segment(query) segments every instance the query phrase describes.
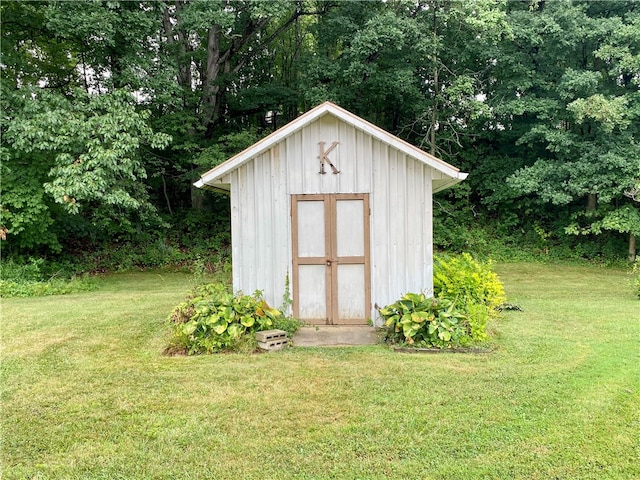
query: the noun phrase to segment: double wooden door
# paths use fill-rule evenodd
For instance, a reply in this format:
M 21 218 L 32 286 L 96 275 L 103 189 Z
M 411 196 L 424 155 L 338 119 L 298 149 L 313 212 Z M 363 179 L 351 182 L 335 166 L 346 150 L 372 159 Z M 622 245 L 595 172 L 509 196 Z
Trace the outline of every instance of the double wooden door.
M 317 324 L 366 324 L 370 314 L 370 251 L 369 228 L 369 194 L 320 194 L 316 195 L 292 195 L 293 303 L 294 316 L 308 323 Z

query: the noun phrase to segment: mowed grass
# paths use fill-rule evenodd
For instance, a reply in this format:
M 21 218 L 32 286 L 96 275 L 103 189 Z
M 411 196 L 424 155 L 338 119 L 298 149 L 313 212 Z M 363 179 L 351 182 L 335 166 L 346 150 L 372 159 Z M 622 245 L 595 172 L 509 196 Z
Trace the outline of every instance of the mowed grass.
M 497 266 L 511 302 L 521 305 L 523 312 L 507 312 L 495 326 L 495 351 L 490 354 L 397 354 L 385 347 L 294 349 L 269 354 L 169 357 L 161 354 L 166 343 L 165 317 L 191 286 L 189 277 L 179 274 L 141 273 L 119 274 L 104 278 L 98 291 L 59 297 L 2 300 L 2 430 L 1 459 L 3 479 L 469 479 L 640 479 L 640 303 L 628 287 L 629 277 L 624 271 L 582 266 L 511 264 Z

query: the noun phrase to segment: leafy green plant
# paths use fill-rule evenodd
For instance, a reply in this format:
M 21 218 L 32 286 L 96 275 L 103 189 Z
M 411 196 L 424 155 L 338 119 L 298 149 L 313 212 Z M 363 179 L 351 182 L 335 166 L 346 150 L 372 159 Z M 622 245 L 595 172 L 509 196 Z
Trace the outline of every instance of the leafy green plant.
M 96 283 L 89 277 L 77 277 L 69 280 L 61 279 L 52 279 L 47 281 L 37 282 L 20 282 L 0 280 L 0 297 L 4 298 L 17 297 L 35 297 L 76 293 L 95 290 L 97 287 Z
M 290 279 L 288 271 L 285 278 L 285 287 L 282 298 L 282 303 L 279 309 L 284 312 L 288 311 L 293 304 L 293 300 L 291 294 L 291 286 Z
M 286 313 L 291 311 L 290 310 L 293 304 L 293 300 L 291 294 L 291 285 L 288 271 L 285 277 L 285 286 L 282 298 L 282 302 L 278 309 L 284 314 L 280 317 L 273 320 L 273 328 L 283 330 L 288 333 L 290 339 L 293 335 L 302 324 L 300 320 Z
M 284 314 L 272 319 L 272 329 L 277 329 L 281 330 L 286 331 L 289 338 L 292 338 L 294 333 L 298 330 L 302 324 L 300 320 L 291 316 L 285 315 Z
M 216 283 L 197 286 L 184 302 L 175 307 L 169 317 L 172 328 L 172 336 L 169 351 L 185 351 L 189 354 L 210 353 L 226 350 L 248 350 L 247 343 L 253 343 L 251 338 L 255 332 L 284 326 L 293 327 L 280 310 L 272 308 L 265 302 L 260 291 L 256 291 L 253 295 L 232 294 L 226 285 Z
M 467 317 L 470 338 L 474 341 L 486 341 L 489 337 L 488 329 L 490 316 L 489 310 L 486 305 L 471 303 L 466 306 Z
M 407 293 L 399 301 L 378 310 L 385 322 L 385 333 L 384 340 L 388 343 L 405 343 L 418 346 L 434 346 L 445 348 L 467 343 L 470 332 L 466 314 L 458 309 L 454 301 L 446 298 L 429 298 L 423 293 Z
M 505 294 L 503 285 L 498 276 L 492 269 L 493 265 L 491 261 L 483 263 L 475 260 L 469 253 L 464 253 L 458 256 L 451 256 L 439 255 L 434 258 L 434 292 L 435 296 L 454 297 L 459 297 L 462 303 L 469 303 L 484 304 L 494 310 L 505 301 Z
M 36 259 L 30 258 L 28 262 L 21 263 L 10 259 L 3 259 L 0 274 L 0 297 L 6 298 L 15 297 L 31 297 L 74 293 L 93 290 L 97 288 L 95 283 L 90 277 L 84 276 L 80 277 L 72 276 L 68 278 L 52 276 L 47 280 L 43 272 L 44 264 L 44 259 Z
M 434 297 L 454 300 L 460 309 L 468 316 L 469 330 L 470 337 L 475 341 L 482 341 L 487 339 L 487 322 L 498 315 L 498 308 L 506 299 L 504 288 L 497 274 L 493 271 L 491 262 L 482 263 L 473 259 L 471 255 L 466 252 L 458 256 L 436 256 L 434 260 Z
M 633 267 L 633 273 L 635 277 L 633 281 L 633 284 L 634 290 L 638 297 L 640 298 L 640 259 L 636 259 L 636 260 Z
M 434 298 L 429 298 L 423 293 L 407 293 L 399 301 L 378 310 L 385 323 L 382 339 L 388 343 L 402 343 L 421 346 L 434 346 L 442 348 L 468 345 L 487 340 L 488 336 L 487 332 L 489 320 L 497 316 L 499 306 L 505 302 L 504 288 L 497 275 L 492 269 L 492 263 L 481 263 L 475 260 L 467 252 L 455 257 L 437 256 L 434 262 Z
M 41 269 L 44 263 L 44 259 L 29 258 L 27 262 L 18 262 L 10 258 L 8 259 L 4 258 L 0 263 L 0 276 L 3 281 L 8 281 L 20 283 L 25 282 L 35 282 L 43 280 L 43 275 Z

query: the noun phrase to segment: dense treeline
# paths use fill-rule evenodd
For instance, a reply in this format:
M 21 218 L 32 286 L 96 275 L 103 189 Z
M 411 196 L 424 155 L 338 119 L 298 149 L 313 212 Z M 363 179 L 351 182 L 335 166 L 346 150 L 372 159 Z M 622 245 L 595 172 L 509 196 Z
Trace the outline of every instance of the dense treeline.
M 489 248 L 492 240 L 545 250 L 557 244 L 577 257 L 636 255 L 635 239 L 640 233 L 640 3 L 633 1 L 584 1 L 402 0 L 355 2 L 307 0 L 289 1 L 214 1 L 178 0 L 162 2 L 90 1 L 2 2 L 2 117 L 2 191 L 0 232 L 3 254 L 27 257 L 95 251 L 120 245 L 220 248 L 228 241 L 228 200 L 191 187 L 200 174 L 322 101 L 329 99 L 470 173 L 469 180 L 436 199 L 436 243 L 453 250 Z

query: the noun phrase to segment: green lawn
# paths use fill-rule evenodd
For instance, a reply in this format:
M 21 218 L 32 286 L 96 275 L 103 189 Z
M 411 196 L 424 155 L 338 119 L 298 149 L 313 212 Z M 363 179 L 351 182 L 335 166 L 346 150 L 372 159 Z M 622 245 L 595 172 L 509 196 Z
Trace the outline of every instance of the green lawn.
M 628 287 L 629 277 L 624 271 L 592 267 L 525 264 L 498 265 L 510 302 L 520 304 L 524 312 L 507 312 L 497 324 L 494 354 L 411 355 L 396 353 L 382 346 L 348 348 L 296 349 L 268 354 L 171 357 L 161 355 L 166 341 L 163 319 L 190 287 L 190 278 L 181 274 L 133 273 L 106 277 L 97 291 L 67 296 L 2 300 L 2 432 L 1 459 L 3 479 L 357 479 L 640 479 L 640 303 Z

